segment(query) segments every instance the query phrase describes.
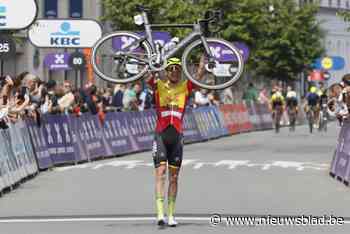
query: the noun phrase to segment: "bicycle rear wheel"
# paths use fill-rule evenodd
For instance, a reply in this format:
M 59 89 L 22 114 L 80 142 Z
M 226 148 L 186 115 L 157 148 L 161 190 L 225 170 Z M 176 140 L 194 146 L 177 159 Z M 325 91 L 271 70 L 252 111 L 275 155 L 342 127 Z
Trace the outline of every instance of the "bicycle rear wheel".
M 97 41 L 93 48 L 91 62 L 95 73 L 101 78 L 106 81 L 116 83 L 127 83 L 135 81 L 143 77 L 149 68 L 148 61 L 151 55 L 151 47 L 147 41 L 141 39 L 141 37 L 136 34 L 128 32 L 118 32 L 109 34 Z
M 206 41 L 208 44 L 213 55 L 213 61 L 209 62 L 210 60 L 207 54 L 202 41 L 201 40 L 197 40 L 188 46 L 185 50 L 182 57 L 183 69 L 185 74 L 193 83 L 202 88 L 214 90 L 224 89 L 234 84 L 239 79 L 243 72 L 244 64 L 241 54 L 237 48 L 225 40 L 213 38 L 207 38 Z M 200 61 L 204 55 L 205 63 L 204 76 L 202 80 L 198 80 L 199 67 Z
M 313 131 L 313 121 L 314 119 L 312 111 L 310 110 L 308 114 L 309 129 L 310 133 L 314 132 Z

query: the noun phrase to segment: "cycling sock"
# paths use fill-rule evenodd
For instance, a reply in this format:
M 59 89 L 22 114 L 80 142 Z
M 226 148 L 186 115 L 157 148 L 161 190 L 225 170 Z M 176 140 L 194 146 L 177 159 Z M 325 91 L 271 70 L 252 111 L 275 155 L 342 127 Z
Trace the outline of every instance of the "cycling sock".
M 164 196 L 159 194 L 157 194 L 156 197 L 156 201 L 157 215 L 158 219 L 164 219 Z
M 168 217 L 172 217 L 174 216 L 175 206 L 175 202 L 176 198 L 173 196 L 169 196 L 168 199 Z

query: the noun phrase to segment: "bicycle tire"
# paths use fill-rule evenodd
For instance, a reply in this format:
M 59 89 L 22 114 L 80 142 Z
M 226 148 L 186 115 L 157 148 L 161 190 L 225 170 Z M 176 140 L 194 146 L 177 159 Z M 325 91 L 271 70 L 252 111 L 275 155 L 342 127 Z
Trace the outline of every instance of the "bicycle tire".
M 136 75 L 132 76 L 129 78 L 124 79 L 120 79 L 107 75 L 98 67 L 97 62 L 97 52 L 100 47 L 108 40 L 114 37 L 120 36 L 125 36 L 133 38 L 137 40 L 141 40 L 141 37 L 134 33 L 126 31 L 118 31 L 120 32 L 115 32 L 108 34 L 105 36 L 99 39 L 95 44 L 92 51 L 91 62 L 94 72 L 102 79 L 109 82 L 123 84 L 133 82 L 138 80 L 142 78 L 149 70 L 149 65 L 147 64 L 146 63 L 145 68 Z M 147 57 L 150 58 L 152 53 L 152 50 L 150 45 L 148 41 L 143 41 L 141 45 L 145 47 Z
M 186 77 L 190 80 L 196 85 L 202 88 L 212 90 L 219 90 L 227 88 L 233 85 L 241 76 L 243 72 L 244 66 L 244 62 L 241 54 L 238 49 L 229 42 L 225 40 L 216 38 L 206 38 L 207 43 L 217 43 L 222 44 L 227 47 L 234 52 L 234 54 L 238 60 L 238 65 L 237 72 L 229 81 L 222 84 L 214 85 L 210 85 L 204 84 L 198 81 L 193 77 L 188 69 L 187 58 L 192 50 L 196 47 L 203 43 L 200 39 L 199 39 L 195 41 L 185 48 L 182 58 L 183 68 L 184 73 Z

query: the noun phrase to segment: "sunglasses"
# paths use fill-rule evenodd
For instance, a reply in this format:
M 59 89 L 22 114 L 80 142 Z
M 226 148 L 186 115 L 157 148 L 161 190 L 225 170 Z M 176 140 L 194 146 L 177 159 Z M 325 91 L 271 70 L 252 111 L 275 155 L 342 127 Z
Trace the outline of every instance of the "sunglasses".
M 181 67 L 177 65 L 171 65 L 167 67 L 166 70 L 166 71 L 171 72 L 177 71 L 181 71 Z

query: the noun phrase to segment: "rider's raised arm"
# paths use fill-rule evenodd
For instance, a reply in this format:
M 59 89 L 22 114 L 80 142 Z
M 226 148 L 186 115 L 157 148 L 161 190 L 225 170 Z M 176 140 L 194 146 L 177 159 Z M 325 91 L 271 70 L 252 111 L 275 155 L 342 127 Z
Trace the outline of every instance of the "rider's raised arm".
M 206 56 L 202 55 L 200 61 L 197 72 L 196 77 L 198 81 L 200 81 L 204 78 L 205 68 L 205 57 Z M 188 83 L 190 91 L 192 91 L 194 88 L 195 90 L 199 89 L 199 87 L 191 82 L 189 81 Z
M 203 55 L 202 54 L 199 65 L 197 72 L 197 80 L 202 80 L 204 78 L 205 66 L 205 56 Z

